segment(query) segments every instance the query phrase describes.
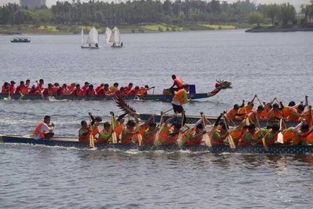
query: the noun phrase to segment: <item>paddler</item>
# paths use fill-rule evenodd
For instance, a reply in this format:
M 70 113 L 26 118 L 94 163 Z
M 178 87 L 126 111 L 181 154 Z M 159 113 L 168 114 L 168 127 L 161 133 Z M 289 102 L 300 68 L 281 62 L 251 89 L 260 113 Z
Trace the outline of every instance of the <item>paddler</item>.
M 180 78 L 175 75 L 172 75 L 172 80 L 174 81 L 172 86 L 169 89 L 174 96 L 174 94 L 175 92 L 179 90 L 184 88 L 184 81 Z M 174 88 L 175 87 L 177 88 Z
M 51 139 L 54 135 L 53 131 L 55 126 L 54 124 L 50 122 L 51 118 L 51 117 L 47 115 L 43 117 L 45 119 L 37 124 L 33 133 L 34 137 L 34 139 L 38 140 L 39 139 Z
M 91 121 L 90 123 L 91 133 L 95 139 L 96 138 L 97 138 L 100 132 L 99 131 L 99 124 L 102 120 L 102 118 L 100 117 L 95 117 L 90 113 L 88 113 L 90 117 Z
M 112 135 L 113 131 L 111 127 L 111 124 L 108 122 L 104 122 L 103 127 L 103 129 L 99 132 L 99 136 L 97 140 L 97 143 L 101 143 L 105 144 L 113 142 L 112 141 Z
M 3 84 L 1 93 L 3 94 L 7 94 L 10 93 L 9 87 L 9 83 L 8 82 L 4 82 L 4 84 Z
M 138 134 L 138 133 L 135 128 L 136 126 L 136 124 L 134 120 L 129 120 L 127 123 L 125 128 L 123 128 L 121 135 L 121 143 L 124 144 L 132 144 L 134 141 L 134 136 Z
M 181 113 L 184 120 L 186 119 L 185 115 L 185 111 L 183 107 L 183 105 L 191 101 L 191 100 L 188 96 L 189 85 L 185 84 L 182 89 L 178 90 L 175 94 L 173 98 L 171 103 L 172 103 L 174 113 L 176 114 Z
M 223 116 L 226 113 L 224 112 L 220 114 L 215 123 L 213 128 L 210 133 L 211 141 L 212 146 L 224 145 L 226 139 L 229 134 L 225 123 L 221 121 L 220 123 L 220 121 Z
M 199 124 L 198 124 L 191 130 L 187 132 L 187 134 L 183 137 L 186 137 L 186 144 L 189 145 L 201 145 L 203 136 L 206 132 L 204 131 L 204 127 L 202 123 L 201 123 Z
M 85 143 L 89 142 L 90 138 L 90 135 L 91 131 L 90 127 L 87 123 L 86 121 L 81 121 L 81 128 L 79 130 L 79 142 L 87 142 Z
M 16 89 L 15 86 L 15 81 L 11 81 L 9 86 L 9 90 L 10 94 L 14 94 Z
M 119 90 L 119 84 L 118 83 L 114 83 L 109 89 L 109 92 L 107 93 L 111 94 L 115 94 L 115 92 Z
M 142 145 L 147 145 L 152 146 L 154 144 L 156 136 L 156 134 L 158 131 L 158 130 L 157 126 L 155 122 L 151 122 L 148 124 L 148 128 L 145 130 L 143 135 L 142 136 Z

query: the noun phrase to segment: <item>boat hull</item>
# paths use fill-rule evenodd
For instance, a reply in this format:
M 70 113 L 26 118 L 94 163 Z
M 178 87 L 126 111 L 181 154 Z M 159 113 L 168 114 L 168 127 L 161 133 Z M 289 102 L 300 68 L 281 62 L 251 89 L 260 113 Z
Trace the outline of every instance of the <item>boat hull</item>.
M 20 100 L 47 100 L 51 99 L 58 100 L 112 100 L 113 96 L 112 95 L 104 96 L 94 95 L 96 96 L 77 96 L 71 95 L 47 96 L 31 94 L 26 95 L 14 94 L 6 94 L 0 93 L 0 99 L 5 99 L 5 98 L 9 99 Z M 172 99 L 172 95 L 154 94 L 147 94 L 149 95 L 131 96 L 132 95 L 123 96 L 123 99 L 128 100 L 144 100 L 159 101 L 170 102 Z M 195 94 L 189 95 L 192 100 L 201 99 L 211 97 L 206 93 L 198 93 L 200 94 Z
M 294 154 L 298 155 L 303 154 L 309 154 L 313 153 L 313 146 L 305 145 L 292 146 L 280 145 L 272 146 L 265 150 L 263 146 L 242 146 L 232 150 L 228 145 L 224 145 L 209 147 L 204 145 L 196 146 L 183 146 L 173 145 L 151 146 L 139 146 L 135 144 L 96 144 L 96 147 L 100 149 L 110 149 L 110 148 L 123 150 L 136 149 L 142 151 L 156 150 L 173 151 L 185 150 L 198 152 L 199 151 L 206 151 L 214 153 L 256 153 L 285 154 Z M 70 147 L 84 148 L 88 148 L 88 144 L 79 142 L 77 140 L 68 138 L 58 138 L 50 140 L 36 140 L 30 137 L 16 136 L 0 136 L 0 142 L 7 143 L 17 143 L 37 145 L 53 146 Z
M 147 114 L 139 114 L 139 118 L 143 121 L 147 121 L 149 118 L 154 117 L 155 121 L 156 122 L 160 122 L 160 120 L 161 116 L 159 115 L 150 114 L 146 113 Z M 193 124 L 197 123 L 200 119 L 200 116 L 192 115 L 187 115 L 186 118 L 186 123 L 189 124 Z M 167 119 L 173 118 L 171 122 L 174 123 L 181 123 L 181 116 L 176 116 L 178 117 L 172 118 L 175 116 L 171 115 L 165 115 L 164 117 L 164 121 L 169 120 Z M 217 118 L 216 116 L 206 116 L 207 120 L 211 122 L 213 124 L 216 122 Z M 260 126 L 263 127 L 265 127 L 272 124 L 265 120 L 261 120 L 260 122 Z M 295 122 L 286 122 L 286 126 L 289 127 L 294 127 L 299 124 Z M 240 120 L 234 120 L 234 125 L 239 125 L 242 121 Z

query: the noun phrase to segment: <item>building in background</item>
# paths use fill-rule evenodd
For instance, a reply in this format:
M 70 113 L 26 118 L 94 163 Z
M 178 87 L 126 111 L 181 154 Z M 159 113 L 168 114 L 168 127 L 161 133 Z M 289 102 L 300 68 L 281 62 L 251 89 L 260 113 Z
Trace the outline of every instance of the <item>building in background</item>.
M 20 5 L 24 7 L 31 8 L 39 8 L 45 6 L 46 6 L 46 0 L 20 0 Z

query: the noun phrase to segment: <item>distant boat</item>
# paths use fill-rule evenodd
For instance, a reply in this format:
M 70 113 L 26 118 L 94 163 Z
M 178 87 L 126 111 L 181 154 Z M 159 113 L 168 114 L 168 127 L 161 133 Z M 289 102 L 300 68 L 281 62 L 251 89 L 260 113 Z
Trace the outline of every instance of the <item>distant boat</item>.
M 98 31 L 93 27 L 89 32 L 88 37 L 87 35 L 87 39 L 84 34 L 84 30 L 82 28 L 81 33 L 81 48 L 98 49 L 99 47 L 99 40 Z
M 22 37 L 16 37 L 10 40 L 12 41 L 9 42 L 14 43 L 30 43 L 31 41 L 31 39 L 30 38 Z
M 112 28 L 114 29 L 112 31 L 111 29 L 107 27 L 106 29 L 105 36 L 107 37 L 105 37 L 107 44 L 111 45 L 112 48 L 122 48 L 123 46 L 123 42 L 121 42 L 120 33 L 118 28 L 116 27 Z

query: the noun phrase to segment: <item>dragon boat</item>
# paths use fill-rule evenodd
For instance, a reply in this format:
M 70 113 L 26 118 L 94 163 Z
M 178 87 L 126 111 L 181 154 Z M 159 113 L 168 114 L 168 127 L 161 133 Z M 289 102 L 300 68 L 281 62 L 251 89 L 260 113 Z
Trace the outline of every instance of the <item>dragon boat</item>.
M 0 99 L 26 100 L 51 100 L 49 99 L 58 100 L 112 100 L 114 97 L 114 95 L 108 95 L 102 96 L 98 95 L 90 96 L 84 95 L 86 96 L 64 95 L 51 95 L 33 94 L 29 94 L 23 95 L 18 93 L 10 94 L 4 93 L 0 93 Z M 231 82 L 219 80 L 215 85 L 215 89 L 213 91 L 206 93 L 196 93 L 194 84 L 193 87 L 189 92 L 189 99 L 194 100 L 208 98 L 214 96 L 224 89 L 231 88 Z M 157 94 L 135 95 L 124 95 L 121 97 L 125 100 L 144 100 L 157 101 L 168 102 L 172 101 L 173 95 L 167 91 L 164 91 L 163 94 Z
M 153 117 L 155 122 L 158 123 L 160 122 L 161 116 L 162 115 L 158 115 L 146 113 L 141 113 L 143 114 L 138 114 L 139 118 L 143 121 L 146 121 Z M 186 124 L 194 124 L 198 122 L 201 118 L 201 116 L 199 115 L 186 115 Z M 167 119 L 173 118 L 171 122 L 172 123 L 176 123 L 174 122 L 181 123 L 181 117 L 179 114 L 178 116 L 172 115 L 164 115 L 163 118 L 164 121 L 169 120 Z M 216 116 L 206 116 L 206 119 L 212 123 L 213 124 L 215 123 L 218 117 Z M 269 125 L 271 125 L 273 124 L 266 120 L 260 120 L 260 125 L 261 127 L 265 127 Z M 298 122 L 292 122 L 288 121 L 290 122 L 285 122 L 286 126 L 289 127 L 294 127 L 298 125 L 300 123 Z M 232 126 L 236 126 L 243 122 L 241 121 L 243 120 L 234 120 L 232 125 L 231 123 L 228 125 Z
M 238 146 L 234 149 L 232 149 L 227 145 L 222 145 L 210 147 L 203 145 L 195 146 L 183 145 L 185 146 L 172 145 L 150 146 L 140 146 L 136 144 L 96 144 L 97 149 L 113 149 L 126 150 L 135 149 L 141 151 L 151 151 L 156 150 L 173 151 L 186 150 L 191 151 L 198 152 L 206 151 L 214 153 L 253 153 L 286 154 L 293 154 L 297 155 L 306 154 L 313 154 L 313 146 L 309 145 L 305 145 L 289 146 L 281 144 L 274 145 L 269 147 L 266 151 L 263 146 Z M 51 140 L 36 140 L 29 136 L 8 135 L 0 136 L 0 142 L 4 143 L 27 144 L 36 145 L 55 146 L 66 147 L 87 148 L 89 147 L 88 143 L 83 143 L 74 138 L 63 137 L 50 139 Z

